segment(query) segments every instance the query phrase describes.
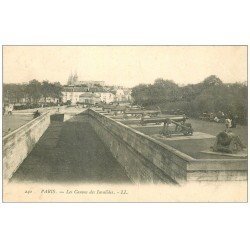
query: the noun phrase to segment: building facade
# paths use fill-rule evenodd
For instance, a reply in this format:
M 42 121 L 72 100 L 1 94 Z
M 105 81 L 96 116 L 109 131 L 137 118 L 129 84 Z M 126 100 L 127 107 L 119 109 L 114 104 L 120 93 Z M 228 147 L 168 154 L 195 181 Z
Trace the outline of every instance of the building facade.
M 84 104 L 89 104 L 93 105 L 100 102 L 101 101 L 100 96 L 100 95 L 96 93 L 86 92 L 82 94 L 79 97 L 79 103 Z
M 78 81 L 78 75 L 76 74 L 73 75 L 71 74 L 68 79 L 67 85 L 63 86 L 62 97 L 62 101 L 65 103 L 69 101 L 73 104 L 89 102 L 96 103 L 97 101 L 106 103 L 119 102 L 129 102 L 131 99 L 131 90 L 122 87 L 106 86 L 104 81 Z M 91 97 L 94 100 L 90 101 Z

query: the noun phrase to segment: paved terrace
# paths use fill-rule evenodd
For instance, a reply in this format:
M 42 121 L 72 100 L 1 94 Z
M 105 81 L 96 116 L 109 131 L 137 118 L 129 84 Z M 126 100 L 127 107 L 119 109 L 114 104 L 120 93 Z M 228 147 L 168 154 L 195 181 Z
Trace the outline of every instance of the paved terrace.
M 225 130 L 225 124 L 192 119 L 189 119 L 190 124 L 191 123 L 194 130 L 194 136 L 173 136 L 170 138 L 168 138 L 159 134 L 164 124 L 158 125 L 152 124 L 148 124 L 145 126 L 141 126 L 139 123 L 140 119 L 130 119 L 124 120 L 120 119 L 120 123 L 121 122 L 156 139 L 157 140 L 178 150 L 196 159 L 232 159 L 243 158 L 235 155 L 230 157 L 230 154 L 217 154 L 203 153 L 210 151 L 210 147 L 214 145 L 215 140 L 218 133 Z M 247 126 L 237 125 L 237 128 L 231 128 L 231 131 L 237 135 L 246 147 L 248 145 L 247 138 Z M 244 154 L 246 154 L 248 150 L 244 150 Z
M 58 183 L 62 182 L 75 183 L 79 182 L 84 183 L 129 183 L 131 182 L 123 169 L 99 138 L 89 124 L 82 115 L 77 115 L 65 122 L 52 122 L 29 155 L 23 162 L 11 179 L 11 182 L 17 182 L 21 181 L 30 182 L 49 182 Z
M 220 129 L 220 124 L 201 124 L 197 122 L 194 127 L 205 128 L 212 132 L 205 141 L 206 145 L 199 145 L 205 140 L 192 138 L 178 140 L 173 138 L 169 139 L 154 138 L 155 132 L 159 131 L 159 126 L 147 127 L 139 126 L 135 129 L 126 126 L 96 112 L 89 110 L 83 114 L 83 109 L 71 109 L 65 108 L 60 112 L 64 113 L 64 122 L 54 121 L 50 122 L 50 112 L 45 114 L 24 126 L 22 130 L 10 134 L 5 137 L 4 161 L 5 165 L 5 181 L 16 182 L 71 183 L 128 183 L 132 182 L 139 183 L 180 183 L 188 181 L 247 180 L 247 159 L 236 159 L 232 162 L 228 156 L 207 155 L 200 152 L 202 146 L 207 150 L 214 139 L 213 133 Z M 246 127 L 237 126 L 237 131 L 241 131 L 242 135 L 246 135 Z M 19 167 L 15 173 L 15 167 L 21 163 Z M 24 158 L 14 156 L 20 154 Z M 143 129 L 143 133 L 136 130 Z M 61 113 L 56 112 L 54 117 Z M 16 141 L 21 142 L 16 145 Z

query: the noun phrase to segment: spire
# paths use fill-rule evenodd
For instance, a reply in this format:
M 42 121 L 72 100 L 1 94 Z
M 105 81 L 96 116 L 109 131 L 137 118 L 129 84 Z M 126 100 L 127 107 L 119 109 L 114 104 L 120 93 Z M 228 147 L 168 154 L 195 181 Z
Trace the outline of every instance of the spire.
M 68 85 L 77 85 L 78 81 L 78 77 L 76 69 L 74 75 L 71 70 L 71 74 L 69 76 L 68 81 Z
M 78 82 L 78 76 L 76 70 L 75 73 L 72 79 L 73 83 L 73 84 L 77 84 Z
M 73 82 L 73 75 L 71 70 L 71 73 L 68 78 L 68 83 L 70 86 Z

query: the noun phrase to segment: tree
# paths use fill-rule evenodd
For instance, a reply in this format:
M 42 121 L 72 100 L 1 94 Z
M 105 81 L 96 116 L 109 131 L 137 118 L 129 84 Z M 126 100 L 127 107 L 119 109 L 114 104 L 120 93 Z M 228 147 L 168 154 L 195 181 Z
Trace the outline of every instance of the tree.
M 215 75 L 210 75 L 209 77 L 205 78 L 203 82 L 201 83 L 205 86 L 214 86 L 223 84 L 223 82 Z
M 28 84 L 26 89 L 28 97 L 29 97 L 29 101 L 32 102 L 33 102 L 37 103 L 42 96 L 41 85 L 41 83 L 35 79 L 32 80 L 28 82 L 30 83 Z
M 25 85 L 17 84 L 3 84 L 3 95 L 7 102 L 12 103 L 19 103 L 23 97 L 24 99 L 25 97 Z
M 45 102 L 48 97 L 56 98 L 60 99 L 62 95 L 62 87 L 60 83 L 56 82 L 52 83 L 46 80 L 41 83 L 37 80 L 33 79 L 35 80 L 30 80 L 28 84 L 3 84 L 3 93 L 4 101 L 7 103 L 18 103 L 23 101 L 22 99 L 28 100 L 29 103 L 35 103 L 37 104 L 39 100 L 40 102 L 41 97 L 44 97 Z
M 224 84 L 216 75 L 211 75 L 198 84 L 191 84 L 186 86 L 180 87 L 172 81 L 166 80 L 160 78 L 155 80 L 154 84 L 147 85 L 143 84 L 136 86 L 132 89 L 132 94 L 135 104 L 142 105 L 149 108 L 155 108 L 159 106 L 163 109 L 171 110 L 174 109 L 179 109 L 184 111 L 188 116 L 198 118 L 204 111 L 215 113 L 221 111 L 226 114 L 230 112 L 238 115 L 240 123 L 247 123 L 247 86 L 239 83 L 231 84 Z
M 60 99 L 62 95 L 62 87 L 60 83 L 58 82 L 51 83 L 48 81 L 43 81 L 42 84 L 41 89 L 41 93 L 43 97 L 45 102 L 48 97 L 55 98 L 56 98 Z
M 147 85 L 143 84 L 141 84 L 138 86 L 132 89 L 132 96 L 137 104 L 146 106 L 148 105 L 152 105 L 167 102 L 172 102 L 177 100 L 181 97 L 180 96 L 179 88 L 177 84 L 170 80 L 165 80 L 161 78 L 155 80 L 154 84 Z
M 60 83 L 61 82 L 55 82 L 51 85 L 53 86 L 52 90 L 53 89 L 52 93 L 52 97 L 60 99 L 62 96 L 62 87 Z

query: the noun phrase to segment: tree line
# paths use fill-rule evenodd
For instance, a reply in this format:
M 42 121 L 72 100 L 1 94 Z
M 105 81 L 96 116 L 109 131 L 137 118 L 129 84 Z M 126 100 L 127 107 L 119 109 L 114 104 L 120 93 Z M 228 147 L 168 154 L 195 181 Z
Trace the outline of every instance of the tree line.
M 231 113 L 238 116 L 239 122 L 243 124 L 247 124 L 247 86 L 240 83 L 224 84 L 216 75 L 211 75 L 198 84 L 191 84 L 184 86 L 179 86 L 173 80 L 156 79 L 153 84 L 141 84 L 132 88 L 132 95 L 135 104 L 141 105 L 147 108 L 155 108 L 159 107 L 163 110 L 171 111 L 174 110 L 180 110 L 191 117 L 198 118 L 203 113 L 215 113 L 222 112 L 226 114 Z
M 14 104 L 21 103 L 25 100 L 25 102 L 38 104 L 37 103 L 41 100 L 39 99 L 44 98 L 45 103 L 47 98 L 56 98 L 60 99 L 62 95 L 62 87 L 60 83 L 58 82 L 50 82 L 46 80 L 46 81 L 39 82 L 39 81 L 35 79 L 30 81 L 26 84 L 3 84 L 3 94 L 4 100 L 5 102 Z

